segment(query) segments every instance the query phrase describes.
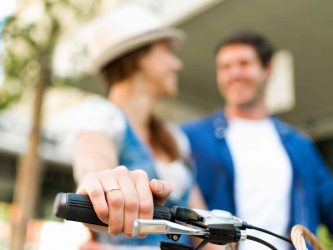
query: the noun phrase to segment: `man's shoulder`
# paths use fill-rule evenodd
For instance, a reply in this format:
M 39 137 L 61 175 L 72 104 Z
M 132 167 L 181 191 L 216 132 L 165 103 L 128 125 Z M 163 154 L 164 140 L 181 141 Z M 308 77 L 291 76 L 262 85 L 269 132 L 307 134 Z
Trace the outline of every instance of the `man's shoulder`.
M 311 142 L 311 140 L 309 136 L 304 132 L 296 128 L 291 124 L 283 121 L 276 117 L 272 117 L 273 122 L 277 130 L 282 137 L 288 138 L 299 141 L 306 142 Z
M 210 124 L 210 116 L 204 116 L 206 117 L 202 117 L 187 121 L 181 124 L 181 128 L 185 131 L 188 131 L 200 129 L 201 127 L 206 126 L 209 124 Z
M 213 128 L 214 122 L 217 118 L 221 112 L 219 111 L 217 112 L 213 112 L 215 113 L 206 116 L 187 121 L 181 124 L 181 128 L 186 132 L 184 133 L 190 133 L 195 132 L 199 130 L 210 128 Z

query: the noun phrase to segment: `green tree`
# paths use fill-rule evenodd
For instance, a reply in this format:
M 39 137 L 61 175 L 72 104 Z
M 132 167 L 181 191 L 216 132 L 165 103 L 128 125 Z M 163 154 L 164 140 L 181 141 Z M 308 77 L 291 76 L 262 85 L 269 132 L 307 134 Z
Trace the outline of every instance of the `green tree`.
M 33 217 L 37 199 L 39 195 L 39 188 L 41 179 L 42 167 L 38 149 L 40 141 L 40 135 L 44 94 L 46 87 L 59 81 L 54 73 L 52 68 L 53 62 L 53 56 L 58 39 L 64 29 L 68 29 L 68 24 L 87 19 L 97 12 L 102 4 L 102 1 L 84 1 L 66 0 L 36 0 L 27 6 L 23 6 L 12 16 L 6 22 L 2 35 L 5 46 L 5 56 L 3 60 L 4 64 L 5 78 L 4 85 L 0 91 L 0 108 L 7 106 L 10 102 L 19 98 L 28 88 L 33 90 L 34 96 L 32 110 L 31 128 L 28 140 L 26 151 L 20 158 L 18 162 L 17 172 L 14 196 L 14 212 L 11 220 L 12 228 L 10 247 L 13 250 L 19 250 L 23 249 L 28 222 Z M 26 194 L 29 189 L 29 195 Z

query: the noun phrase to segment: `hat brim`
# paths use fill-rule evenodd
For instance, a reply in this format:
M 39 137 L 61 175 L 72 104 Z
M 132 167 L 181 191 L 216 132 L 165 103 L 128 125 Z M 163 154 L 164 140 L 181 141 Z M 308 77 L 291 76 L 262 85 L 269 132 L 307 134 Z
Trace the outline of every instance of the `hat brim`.
M 119 44 L 115 46 L 110 46 L 110 48 L 104 51 L 102 55 L 97 55 L 92 61 L 91 73 L 97 73 L 102 67 L 111 62 L 132 51 L 155 41 L 162 40 L 166 39 L 171 41 L 172 47 L 177 48 L 182 44 L 185 39 L 185 34 L 180 30 L 173 28 L 164 28 L 162 29 L 154 30 L 131 38 L 126 41 Z

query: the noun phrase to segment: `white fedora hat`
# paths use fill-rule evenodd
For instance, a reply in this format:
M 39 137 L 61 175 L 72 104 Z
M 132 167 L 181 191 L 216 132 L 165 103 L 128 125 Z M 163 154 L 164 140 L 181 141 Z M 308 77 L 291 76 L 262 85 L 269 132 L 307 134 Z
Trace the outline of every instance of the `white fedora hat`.
M 164 26 L 156 16 L 143 6 L 131 4 L 120 7 L 112 12 L 106 13 L 98 17 L 90 23 L 88 25 L 89 33 L 92 39 L 92 42 L 88 48 L 91 60 L 91 65 L 88 69 L 89 73 L 95 73 L 108 63 L 134 50 L 151 42 L 163 39 L 168 39 L 175 44 L 181 43 L 184 39 L 184 33 L 180 30 Z

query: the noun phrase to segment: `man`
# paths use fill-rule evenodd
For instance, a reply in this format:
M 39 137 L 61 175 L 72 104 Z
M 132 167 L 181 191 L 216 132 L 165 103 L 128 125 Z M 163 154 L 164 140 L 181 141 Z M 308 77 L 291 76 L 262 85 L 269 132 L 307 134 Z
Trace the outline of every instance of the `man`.
M 254 225 L 271 230 L 282 235 L 289 235 L 291 225 L 302 224 L 314 232 L 320 223 L 326 224 L 333 234 L 333 182 L 329 172 L 311 141 L 305 136 L 278 119 L 269 115 L 264 102 L 264 95 L 267 81 L 271 73 L 271 58 L 274 51 L 273 47 L 265 38 L 254 32 L 248 31 L 234 33 L 218 45 L 215 59 L 218 87 L 226 102 L 224 110 L 219 111 L 208 117 L 184 124 L 183 128 L 190 140 L 193 157 L 198 169 L 198 182 L 209 208 L 227 210 Z M 279 249 L 289 249 L 288 245 L 280 240 L 266 236 L 268 241 Z M 243 244 L 244 249 L 259 249 L 260 245 L 248 241 Z M 259 235 L 252 231 L 251 235 Z

